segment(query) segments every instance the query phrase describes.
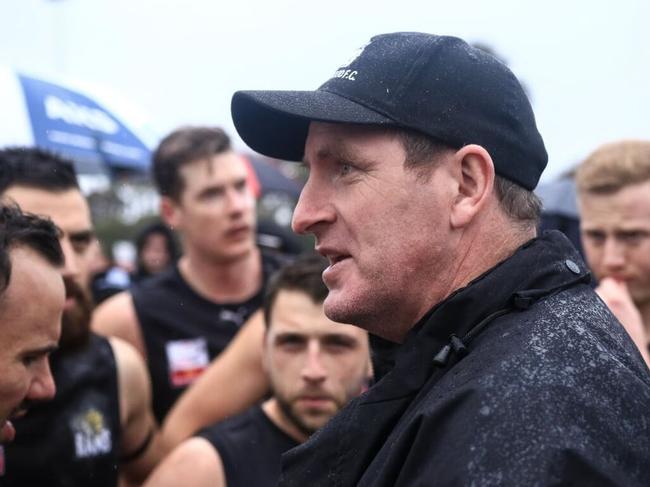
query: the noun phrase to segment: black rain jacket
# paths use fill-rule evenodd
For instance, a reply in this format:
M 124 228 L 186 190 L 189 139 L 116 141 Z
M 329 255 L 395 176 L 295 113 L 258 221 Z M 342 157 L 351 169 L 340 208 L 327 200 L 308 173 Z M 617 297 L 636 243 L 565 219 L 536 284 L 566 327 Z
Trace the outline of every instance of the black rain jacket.
M 283 456 L 282 486 L 338 486 L 527 485 L 593 485 L 650 486 L 650 373 L 628 335 L 587 283 L 591 280 L 583 262 L 560 232 L 550 232 L 527 243 L 512 256 L 433 308 L 411 331 L 396 355 L 394 367 L 371 389 L 353 401 L 311 439 Z

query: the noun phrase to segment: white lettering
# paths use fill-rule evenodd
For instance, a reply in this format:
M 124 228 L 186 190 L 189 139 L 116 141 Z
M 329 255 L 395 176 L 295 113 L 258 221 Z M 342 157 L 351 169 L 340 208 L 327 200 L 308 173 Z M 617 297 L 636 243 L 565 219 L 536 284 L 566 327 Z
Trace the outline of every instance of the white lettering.
M 64 121 L 69 124 L 86 127 L 92 130 L 97 130 L 109 134 L 116 134 L 119 130 L 119 125 L 107 113 L 100 109 L 84 106 L 71 101 L 66 101 L 52 95 L 48 95 L 44 101 L 45 110 L 47 117 L 54 120 L 59 119 Z
M 353 81 L 357 80 L 356 79 L 356 76 L 359 72 L 355 70 L 344 69 L 340 69 L 335 72 L 334 76 L 335 78 L 346 79 Z
M 85 458 L 99 455 L 109 453 L 112 447 L 111 434 L 109 430 L 104 429 L 97 434 L 91 435 L 79 432 L 75 433 L 75 446 L 77 458 Z

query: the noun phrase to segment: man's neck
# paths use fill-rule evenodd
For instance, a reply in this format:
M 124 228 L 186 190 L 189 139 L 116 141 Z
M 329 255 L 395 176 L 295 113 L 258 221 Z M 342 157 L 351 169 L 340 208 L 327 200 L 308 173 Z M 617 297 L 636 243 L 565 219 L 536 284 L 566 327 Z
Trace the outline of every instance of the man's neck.
M 264 402 L 261 407 L 263 411 L 269 419 L 272 422 L 281 430 L 290 437 L 300 443 L 307 441 L 308 435 L 303 432 L 288 419 L 281 409 L 276 399 L 272 398 Z
M 229 261 L 216 261 L 202 258 L 198 254 L 189 252 L 180 259 L 178 264 L 180 273 L 187 283 L 199 294 L 212 301 L 219 302 L 242 302 L 255 295 L 262 286 L 263 275 L 261 257 L 259 250 L 255 247 L 252 251 L 240 258 Z

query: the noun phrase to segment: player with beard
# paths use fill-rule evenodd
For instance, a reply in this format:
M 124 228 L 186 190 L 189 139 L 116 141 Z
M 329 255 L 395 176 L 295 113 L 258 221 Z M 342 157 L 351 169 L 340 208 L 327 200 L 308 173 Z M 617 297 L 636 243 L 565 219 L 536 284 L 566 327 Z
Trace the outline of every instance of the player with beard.
M 25 414 L 34 402 L 52 399 L 55 393 L 55 387 L 47 358 L 57 347 L 61 326 L 61 318 L 64 302 L 64 290 L 60 270 L 64 262 L 56 228 L 50 221 L 23 214 L 17 207 L 1 205 L 0 210 L 0 337 L 0 371 L 0 444 L 14 440 L 15 429 L 11 421 Z M 3 453 L 0 445 L 0 479 L 3 474 Z M 39 306 L 29 306 L 38 295 Z
M 57 389 L 55 400 L 34 406 L 28 415 L 15 422 L 17 440 L 6 449 L 6 472 L 2 485 L 71 485 L 116 486 L 119 472 L 128 481 L 141 482 L 159 459 L 158 434 L 150 403 L 150 383 L 142 360 L 131 346 L 118 339 L 105 339 L 90 332 L 91 302 L 89 288 L 89 248 L 94 236 L 88 205 L 79 188 L 72 164 L 52 154 L 31 147 L 0 150 L 0 194 L 4 200 L 17 203 L 24 211 L 49 217 L 61 229 L 60 242 L 65 258 L 63 277 L 66 292 L 60 347 L 51 357 L 51 366 Z
M 263 363 L 274 395 L 261 405 L 253 407 L 239 415 L 205 429 L 176 448 L 151 476 L 146 486 L 175 486 L 183 483 L 194 486 L 275 486 L 280 475 L 280 457 L 283 452 L 305 441 L 361 391 L 367 379 L 369 368 L 367 332 L 352 326 L 333 322 L 324 315 L 323 303 L 328 291 L 320 278 L 327 263 L 319 257 L 302 257 L 280 271 L 271 280 L 264 304 L 266 327 L 263 349 Z

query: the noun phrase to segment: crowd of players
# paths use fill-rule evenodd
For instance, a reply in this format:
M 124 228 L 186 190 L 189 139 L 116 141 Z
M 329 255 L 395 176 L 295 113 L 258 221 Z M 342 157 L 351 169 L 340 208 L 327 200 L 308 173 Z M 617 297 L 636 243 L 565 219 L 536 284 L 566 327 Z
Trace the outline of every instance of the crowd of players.
M 296 93 L 241 92 L 233 100 L 234 121 L 244 140 L 261 153 L 306 161 L 311 171 L 293 221 L 295 231 L 315 234 L 318 253 L 292 258 L 256 245 L 255 197 L 249 184 L 250 170 L 221 128 L 183 127 L 163 138 L 152 157 L 153 178 L 161 196 L 160 218 L 182 238 L 183 253 L 154 274 L 138 276 L 129 289 L 93 306 L 91 288 L 94 233 L 89 209 L 70 161 L 34 147 L 0 149 L 0 332 L 1 485 L 277 485 L 337 485 L 494 484 L 563 482 L 644 485 L 650 462 L 650 141 L 620 141 L 599 147 L 580 164 L 575 174 L 584 253 L 602 303 L 592 294 L 588 269 L 559 233 L 534 239 L 539 206 L 532 192 L 547 160 L 525 96 L 504 65 L 459 41 L 414 34 L 378 36 L 350 66 L 312 94 L 311 104 L 291 105 Z M 365 73 L 383 69 L 381 81 L 415 69 L 459 70 L 467 84 L 435 80 L 444 97 L 417 98 L 415 106 L 449 113 L 435 128 L 427 112 L 409 112 L 410 99 L 431 78 L 409 79 L 408 92 L 384 103 Z M 556 404 L 558 410 L 538 417 L 567 442 L 549 447 L 557 437 L 538 431 L 532 410 L 542 400 Z M 534 332 L 511 347 L 503 337 L 527 334 L 506 320 L 513 313 Z M 443 373 L 450 368 L 459 383 L 481 377 L 481 387 L 463 392 Z M 508 389 L 498 386 L 505 364 L 518 369 Z M 625 402 L 624 408 L 590 382 L 605 370 L 601 384 Z M 423 353 L 427 327 L 445 332 Z M 360 115 L 336 107 L 340 99 L 352 100 Z M 502 299 L 505 307 L 489 308 L 479 298 Z M 490 386 L 474 369 L 491 370 Z M 566 407 L 556 400 L 556 393 L 575 402 Z M 378 160 L 401 162 L 380 169 Z M 513 106 L 504 109 L 499 89 Z M 473 326 L 453 328 L 461 318 Z M 320 435 L 313 435 L 339 413 Z M 548 379 L 551 366 L 562 369 Z M 442 163 L 422 168 L 436 157 Z M 511 355 L 516 347 L 526 358 Z

